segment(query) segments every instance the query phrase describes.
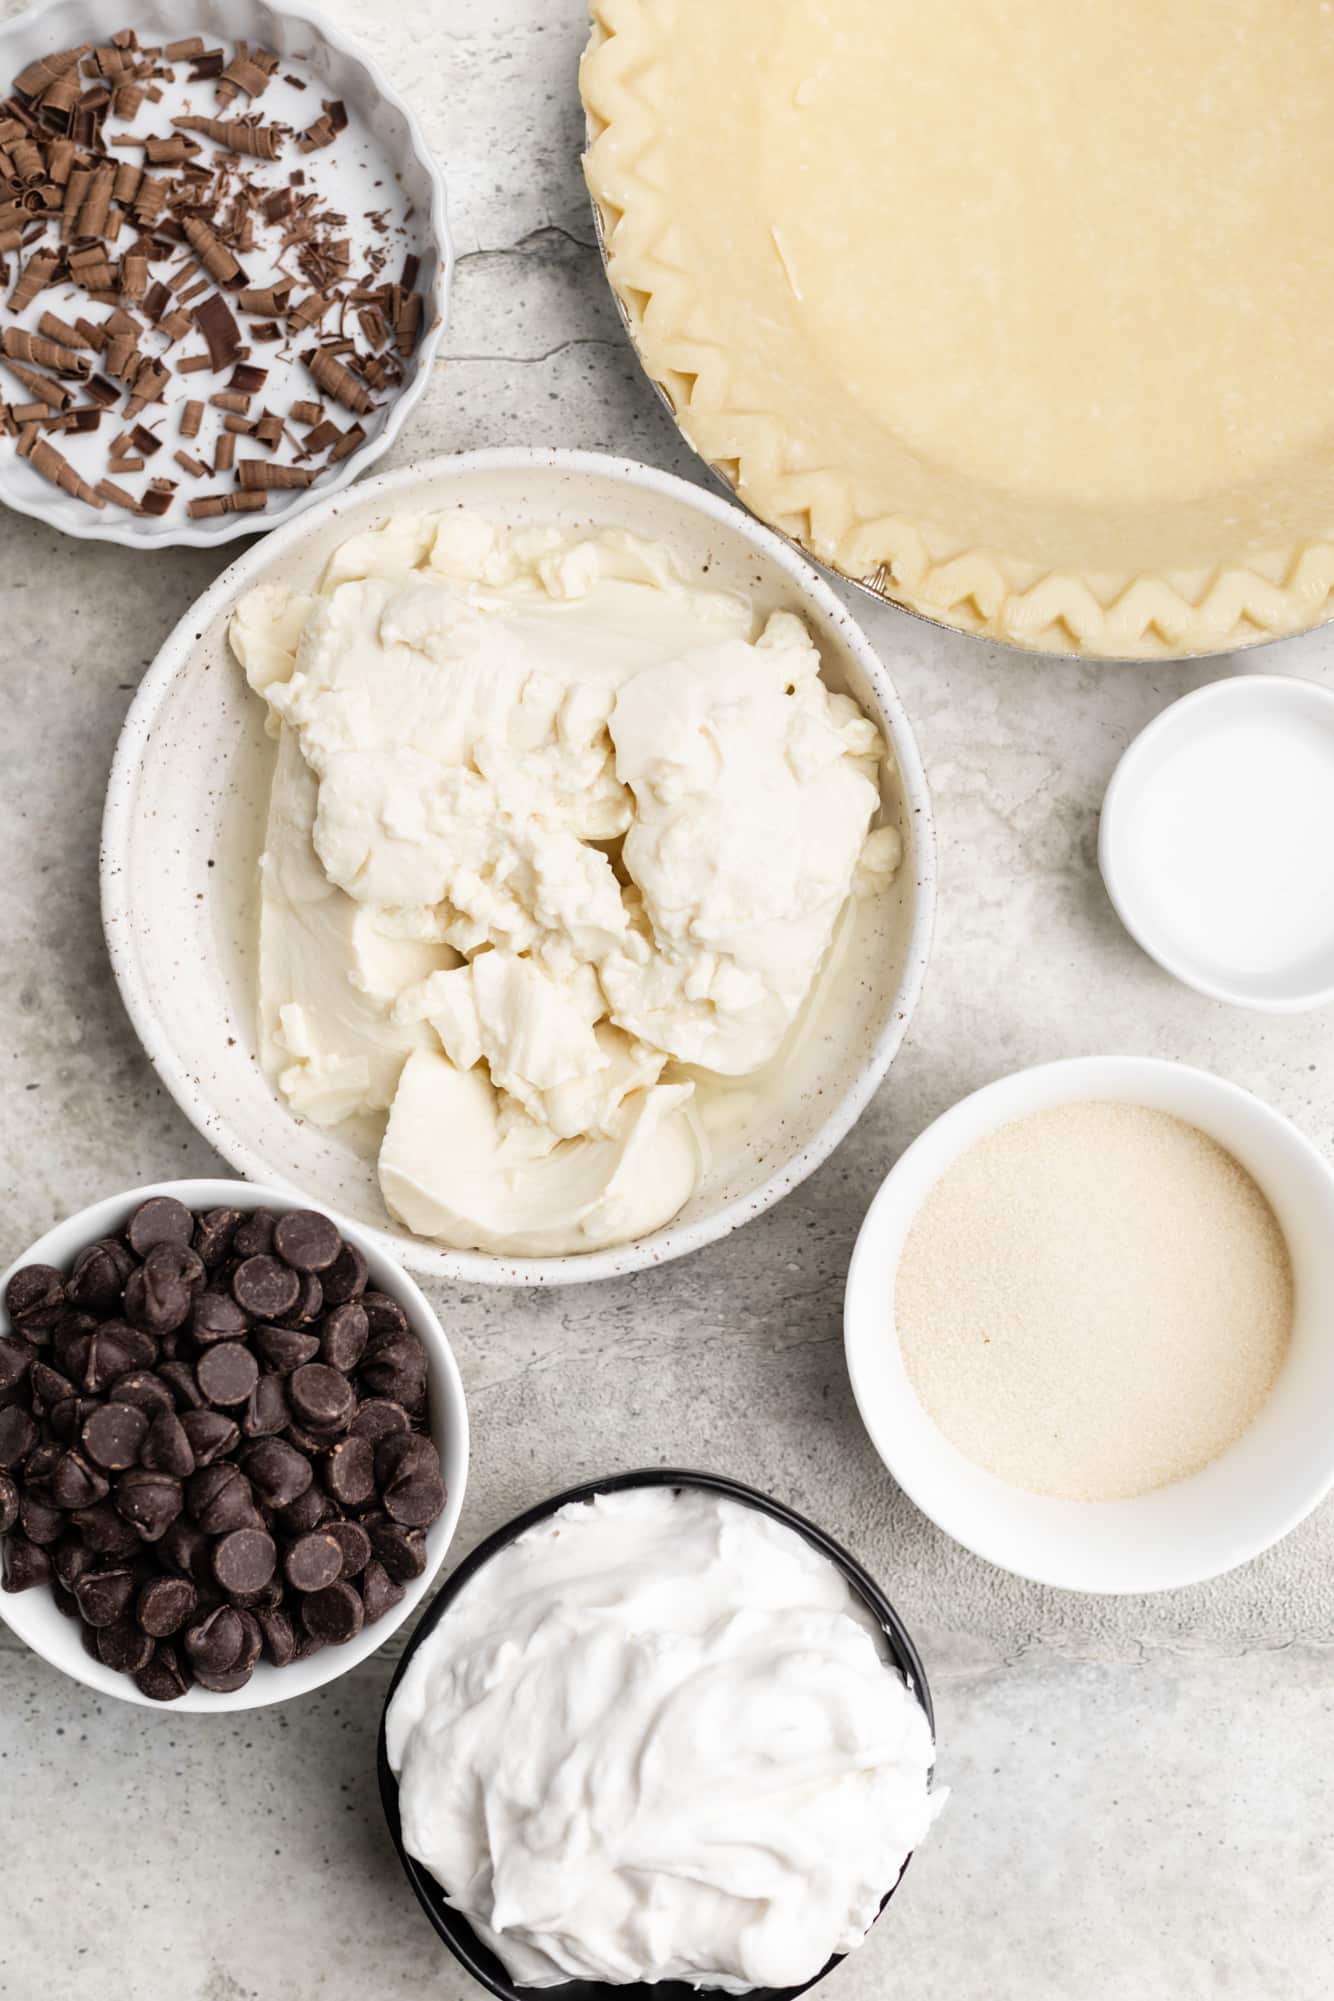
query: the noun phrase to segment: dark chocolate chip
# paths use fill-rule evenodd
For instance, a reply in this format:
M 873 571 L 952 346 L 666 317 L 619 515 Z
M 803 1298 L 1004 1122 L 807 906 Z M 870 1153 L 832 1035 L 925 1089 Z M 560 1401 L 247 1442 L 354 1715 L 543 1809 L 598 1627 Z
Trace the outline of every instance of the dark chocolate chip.
M 131 1615 L 126 1614 L 97 1631 L 97 1648 L 99 1657 L 107 1667 L 133 1675 L 146 1667 L 154 1652 L 154 1642 Z
M 182 1483 L 174 1475 L 136 1468 L 121 1475 L 115 1485 L 114 1498 L 117 1509 L 136 1529 L 145 1542 L 159 1541 L 180 1513 L 184 1503 Z
M 105 1498 L 109 1491 L 109 1482 L 105 1474 L 95 1467 L 81 1453 L 68 1449 L 61 1456 L 54 1469 L 51 1492 L 58 1506 L 67 1510 L 87 1507 Z
M 235 1529 L 254 1525 L 254 1503 L 250 1481 L 236 1464 L 224 1460 L 204 1467 L 189 1477 L 186 1490 L 190 1511 L 198 1526 L 210 1535 L 223 1535 Z
M 394 1581 L 406 1583 L 424 1574 L 427 1559 L 426 1540 L 423 1531 L 406 1527 L 396 1522 L 388 1520 L 367 1525 L 374 1555 Z
M 301 1293 L 301 1280 L 297 1273 L 274 1257 L 260 1253 L 243 1261 L 232 1275 L 231 1286 L 234 1299 L 248 1313 L 267 1321 L 280 1319 L 296 1307 Z
M 333 1265 L 343 1247 L 341 1236 L 334 1224 L 325 1216 L 313 1210 L 301 1210 L 287 1213 L 277 1219 L 274 1231 L 274 1248 L 280 1257 L 295 1270 L 304 1273 L 321 1273 Z
M 210 1539 L 183 1514 L 172 1523 L 158 1547 L 159 1558 L 174 1571 L 190 1578 L 198 1587 L 210 1586 L 212 1581 Z
M 143 1259 L 158 1244 L 190 1245 L 195 1221 L 191 1213 L 181 1202 L 170 1196 L 150 1197 L 134 1212 L 124 1232 L 131 1249 Z
M 410 1432 L 412 1428 L 411 1419 L 402 1405 L 385 1398 L 369 1398 L 359 1405 L 350 1425 L 350 1435 L 368 1438 L 375 1446 L 388 1437 Z
M 211 1403 L 229 1407 L 246 1402 L 259 1380 L 258 1364 L 248 1348 L 238 1341 L 225 1341 L 205 1350 L 196 1364 L 196 1376 L 200 1388 Z
M 20 1466 L 32 1451 L 38 1440 L 38 1429 L 33 1417 L 18 1404 L 0 1410 L 0 1470 L 11 1471 Z
M 78 1386 L 88 1394 L 105 1394 L 116 1379 L 134 1369 L 136 1361 L 131 1345 L 121 1338 L 120 1324 L 108 1322 L 88 1337 L 84 1365 Z
M 5 1394 L 18 1388 L 28 1376 L 34 1360 L 33 1348 L 28 1342 L 12 1336 L 0 1335 L 0 1394 Z
M 236 1664 L 237 1669 L 244 1669 L 248 1675 L 257 1663 L 263 1648 L 263 1632 L 257 1616 L 248 1608 L 240 1608 L 240 1616 L 244 1634 L 242 1652 Z
M 294 1420 L 286 1428 L 283 1436 L 293 1447 L 312 1460 L 320 1459 L 344 1433 L 344 1428 L 323 1429 L 297 1424 Z
M 382 1505 L 390 1516 L 407 1527 L 424 1528 L 437 1519 L 446 1506 L 446 1493 L 436 1450 L 431 1440 L 416 1433 L 391 1437 L 381 1442 L 375 1453 L 375 1477 L 382 1490 Z
M 0 1547 L 0 1588 L 13 1594 L 50 1581 L 51 1561 L 46 1548 L 32 1543 L 22 1532 L 10 1531 Z
M 175 1410 L 175 1401 L 171 1387 L 155 1372 L 145 1369 L 137 1369 L 118 1377 L 111 1383 L 108 1394 L 113 1402 L 132 1404 L 146 1412 L 151 1422 L 157 1412 Z
M 365 1357 L 360 1368 L 360 1381 L 370 1396 L 388 1398 L 409 1406 L 420 1399 L 427 1379 L 427 1360 L 424 1348 L 415 1335 L 409 1333 L 382 1338 Z
M 135 1405 L 112 1402 L 103 1405 L 88 1417 L 81 1432 L 88 1456 L 106 1471 L 121 1471 L 135 1466 L 149 1427 L 149 1419 L 146 1413 Z
M 209 1211 L 199 1216 L 195 1224 L 192 1245 L 206 1267 L 211 1270 L 224 1261 L 232 1247 L 235 1232 L 241 1220 L 241 1211 L 224 1207 Z
M 66 1293 L 63 1275 L 50 1265 L 35 1264 L 21 1268 L 12 1275 L 5 1292 L 5 1306 L 12 1323 L 30 1339 L 26 1332 L 28 1323 L 49 1330 L 53 1317 L 65 1303 Z
M 28 1453 L 16 1475 L 22 1485 L 39 1487 L 51 1482 L 61 1455 L 61 1443 L 54 1439 L 40 1439 Z
M 276 1572 L 262 1587 L 250 1592 L 232 1592 L 230 1601 L 239 1608 L 255 1610 L 269 1610 L 281 1605 L 284 1595 L 284 1582 L 280 1573 Z
M 291 1419 L 282 1378 L 274 1373 L 260 1376 L 248 1400 L 240 1421 L 243 1433 L 249 1438 L 281 1434 Z
M 358 1507 L 370 1500 L 376 1489 L 376 1465 L 375 1448 L 367 1438 L 346 1437 L 340 1440 L 329 1452 L 324 1469 L 324 1480 L 328 1490 L 339 1503 L 346 1507 Z
M 366 1288 L 368 1280 L 368 1266 L 363 1254 L 354 1246 L 345 1242 L 333 1263 L 321 1276 L 326 1306 L 340 1305 L 359 1298 Z
M 361 1631 L 364 1621 L 363 1601 L 354 1586 L 342 1579 L 304 1597 L 301 1602 L 301 1616 L 306 1629 L 312 1636 L 328 1644 L 345 1644 Z
M 200 1409 L 184 1411 L 179 1419 L 192 1451 L 196 1467 L 207 1467 L 236 1448 L 240 1437 L 239 1428 L 233 1420 L 220 1411 Z
M 288 1313 L 278 1316 L 286 1326 L 300 1328 L 312 1326 L 319 1320 L 324 1305 L 322 1284 L 318 1276 L 312 1273 L 299 1274 L 299 1294 L 296 1304 Z
M 92 1316 L 72 1308 L 63 1310 L 53 1331 L 51 1345 L 55 1365 L 73 1382 L 81 1376 L 86 1358 L 88 1337 L 94 1332 L 99 1324 Z
M 369 1324 L 364 1309 L 356 1302 L 335 1307 L 325 1315 L 320 1336 L 320 1358 L 326 1364 L 346 1374 L 356 1368 L 366 1348 L 369 1332 Z
M 64 1375 L 43 1361 L 34 1360 L 29 1378 L 32 1395 L 49 1411 L 58 1403 L 76 1394 L 75 1385 Z
M 199 1390 L 193 1364 L 183 1359 L 172 1359 L 161 1363 L 158 1373 L 171 1389 L 179 1411 L 202 1408 L 205 1400 Z
M 150 1470 L 168 1473 L 184 1480 L 195 1470 L 196 1460 L 187 1431 L 174 1410 L 169 1407 L 157 1412 L 152 1419 L 140 1453 L 140 1464 Z
M 356 1521 L 336 1519 L 329 1522 L 323 1532 L 334 1539 L 338 1545 L 342 1556 L 341 1574 L 345 1579 L 357 1576 L 371 1559 L 371 1547 L 369 1535 L 364 1527 Z
M 135 1674 L 134 1680 L 141 1693 L 155 1701 L 168 1702 L 179 1698 L 186 1693 L 190 1683 L 179 1652 L 170 1642 L 156 1645 L 149 1663 Z
M 229 1294 L 208 1291 L 196 1295 L 190 1317 L 190 1329 L 197 1344 L 205 1346 L 221 1340 L 234 1339 L 245 1334 L 250 1324 L 248 1316 Z
M 66 1531 L 65 1515 L 55 1504 L 31 1487 L 21 1491 L 19 1514 L 19 1524 L 24 1535 L 34 1544 L 44 1545 L 56 1543 Z
M 253 1339 L 255 1347 L 263 1361 L 269 1369 L 282 1374 L 289 1374 L 296 1368 L 317 1357 L 320 1351 L 320 1338 L 297 1329 L 265 1325 L 256 1329 Z
M 0 1536 L 7 1535 L 17 1522 L 19 1510 L 19 1490 L 14 1480 L 6 1473 L 0 1473 Z
M 134 1597 L 135 1581 L 133 1572 L 127 1567 L 108 1570 L 88 1572 L 77 1579 L 72 1587 L 81 1615 L 87 1624 L 96 1627 L 108 1626 L 126 1613 Z
M 113 1240 L 105 1239 L 91 1244 L 81 1252 L 75 1262 L 67 1287 L 67 1297 L 79 1308 L 96 1315 L 108 1315 L 119 1309 L 126 1281 L 134 1267 L 134 1261 L 124 1247 Z
M 214 1547 L 212 1558 L 214 1572 L 220 1586 L 229 1593 L 247 1594 L 261 1590 L 275 1573 L 277 1554 L 273 1538 L 263 1530 L 241 1528 L 223 1536 Z
M 361 1302 L 367 1313 L 371 1335 L 377 1338 L 408 1333 L 409 1324 L 405 1311 L 397 1301 L 382 1292 L 370 1290 L 364 1293 Z
M 313 1427 L 327 1429 L 348 1423 L 354 1406 L 354 1392 L 346 1377 L 325 1363 L 310 1362 L 295 1370 L 290 1378 L 289 1399 L 299 1421 Z
M 275 1667 L 283 1667 L 290 1664 L 296 1653 L 296 1637 L 292 1621 L 285 1610 L 277 1608 L 259 1610 L 256 1615 L 262 1632 L 265 1652 Z
M 247 1449 L 244 1461 L 246 1473 L 260 1499 L 271 1508 L 285 1509 L 309 1488 L 314 1477 L 309 1459 L 283 1439 L 263 1438 Z
M 137 1598 L 136 1615 L 143 1630 L 155 1638 L 161 1639 L 176 1632 L 194 1617 L 197 1605 L 197 1591 L 187 1576 L 156 1577 L 143 1585 Z
M 52 1556 L 53 1566 L 57 1577 L 67 1591 L 73 1592 L 80 1578 L 94 1569 L 96 1561 L 94 1554 L 84 1542 L 76 1536 L 70 1536 L 55 1546 Z
M 336 1505 L 322 1489 L 312 1481 L 305 1491 L 278 1512 L 282 1528 L 293 1534 L 303 1533 L 318 1527 L 336 1515 Z
M 248 1666 L 239 1666 L 229 1670 L 221 1671 L 208 1670 L 196 1662 L 195 1667 L 195 1678 L 200 1686 L 214 1693 L 233 1693 L 246 1685 L 251 1678 L 254 1669 Z
M 140 1539 L 135 1528 L 118 1513 L 111 1501 L 107 1499 L 70 1513 L 69 1521 L 81 1533 L 89 1547 L 101 1556 L 118 1557 L 134 1553 L 140 1546 Z
M 360 1580 L 366 1621 L 373 1622 L 402 1600 L 405 1594 L 405 1584 L 392 1578 L 378 1559 L 370 1559 Z
M 188 1245 L 167 1242 L 156 1245 L 149 1253 L 143 1265 L 129 1277 L 125 1290 L 125 1315 L 132 1325 L 163 1336 L 182 1326 L 190 1317 L 197 1290 L 204 1276 L 203 1262 Z
M 333 1536 L 320 1529 L 301 1537 L 291 1544 L 285 1553 L 284 1568 L 287 1579 L 294 1589 L 308 1593 L 317 1592 L 339 1579 L 343 1568 L 342 1550 Z
M 275 1218 L 273 1212 L 263 1209 L 256 1209 L 243 1217 L 234 1234 L 232 1248 L 234 1255 L 239 1259 L 272 1252 Z
M 220 1606 L 192 1622 L 184 1630 L 184 1645 L 198 1676 L 202 1671 L 215 1675 L 224 1673 L 235 1665 L 241 1655 L 245 1641 L 245 1634 L 238 1611 L 229 1606 Z

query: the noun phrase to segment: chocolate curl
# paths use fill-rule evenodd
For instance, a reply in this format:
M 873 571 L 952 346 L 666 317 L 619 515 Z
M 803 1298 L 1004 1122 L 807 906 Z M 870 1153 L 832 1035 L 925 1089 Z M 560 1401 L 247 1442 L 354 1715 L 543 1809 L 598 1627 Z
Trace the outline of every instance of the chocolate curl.
M 263 51 L 253 58 L 243 51 L 237 54 L 222 72 L 219 95 L 224 96 L 222 86 L 230 86 L 228 96 L 240 91 L 252 99 L 259 97 L 267 87 L 277 62 L 275 56 L 266 68 Z
M 182 165 L 199 151 L 199 147 L 184 134 L 176 134 L 170 137 L 151 137 L 141 142 L 129 139 L 124 143 L 143 143 L 146 160 L 150 165 Z
M 75 235 L 80 238 L 102 238 L 105 234 L 115 177 L 115 165 L 106 161 L 95 170 L 79 213 Z
M 216 440 L 214 458 L 214 470 L 218 473 L 232 470 L 236 452 L 236 437 L 233 433 L 225 432 Z
M 242 459 L 237 466 L 237 476 L 242 490 L 250 492 L 302 488 L 309 486 L 316 476 L 315 469 L 285 465 L 254 459 Z
M 291 405 L 290 415 L 291 421 L 304 425 L 316 425 L 321 421 L 323 414 L 322 405 L 318 402 L 300 400 Z
M 24 438 L 20 439 L 19 454 L 27 459 L 36 471 L 62 491 L 99 510 L 105 506 L 105 501 L 90 484 L 79 475 L 71 464 L 44 439 L 37 435 L 33 426 L 32 438 L 24 450 Z
M 225 432 L 246 436 L 252 435 L 255 429 L 255 422 L 246 415 L 239 413 L 227 413 L 223 419 L 223 428 Z
M 113 97 L 113 107 L 116 117 L 131 122 L 136 117 L 145 99 L 145 91 L 140 85 L 132 81 L 123 81 L 118 86 Z
M 76 67 L 92 46 L 86 43 L 74 49 L 56 53 L 37 59 L 18 74 L 12 88 L 23 97 L 34 98 L 40 95 L 62 76 Z
M 283 431 L 282 419 L 273 413 L 264 410 L 254 427 L 254 436 L 259 443 L 271 448 L 275 447 L 281 442 Z
M 216 370 L 233 363 L 238 357 L 241 346 L 240 329 L 220 292 L 213 292 L 193 310 L 195 325 L 207 344 L 210 364 Z
M 226 411 L 241 414 L 248 414 L 250 402 L 250 395 L 236 392 L 221 391 L 212 395 L 208 400 L 213 407 Z
M 159 331 L 172 342 L 179 340 L 190 331 L 193 324 L 190 314 L 185 311 L 178 310 L 164 315 L 158 324 Z
M 197 35 L 178 39 L 167 44 L 163 52 L 168 62 L 191 61 L 205 54 L 205 43 L 201 36 Z
M 144 470 L 145 460 L 140 456 L 121 456 L 113 453 L 110 462 L 113 470 L 119 473 L 138 472 Z
M 136 417 L 149 403 L 162 400 L 170 380 L 169 374 L 161 362 L 154 358 L 144 360 L 134 375 L 132 387 L 133 391 L 126 408 L 126 417 Z
M 46 339 L 74 349 L 89 349 L 92 345 L 79 327 L 71 326 L 49 311 L 42 314 L 38 323 L 38 330 Z
M 208 225 L 198 218 L 186 216 L 183 225 L 187 241 L 214 282 L 228 289 L 242 288 L 245 284 L 245 275 L 237 260 Z
M 266 316 L 285 315 L 292 288 L 289 283 L 260 288 L 246 287 L 238 291 L 235 302 L 238 308 L 244 312 Z
M 88 375 L 90 364 L 85 356 L 51 340 L 16 327 L 7 327 L 0 336 L 0 348 L 6 357 L 52 369 L 61 374 L 82 379 Z
M 9 297 L 8 306 L 11 313 L 20 314 L 33 302 L 42 290 L 54 281 L 60 262 L 59 253 L 49 249 L 37 249 L 29 260 Z
M 390 289 L 390 300 L 395 338 L 400 355 L 406 358 L 413 354 L 418 338 L 422 305 L 421 295 L 414 291 L 407 291 L 398 285 Z
M 183 406 L 180 424 L 181 435 L 188 438 L 197 438 L 201 429 L 205 406 L 201 400 L 189 399 Z
M 208 473 L 209 469 L 202 461 L 182 449 L 177 449 L 173 455 L 174 461 L 193 478 L 199 478 L 204 476 Z
M 361 381 L 326 349 L 308 349 L 301 357 L 319 387 L 336 401 L 358 414 L 368 414 L 376 407 L 369 392 Z
M 71 278 L 84 289 L 92 293 L 107 292 L 116 297 L 115 276 L 104 246 L 99 242 L 69 251 L 67 261 Z
M 75 225 L 93 176 L 91 169 L 79 163 L 73 167 L 65 184 L 60 229 L 62 240 L 69 241 L 76 235 Z
M 27 365 L 6 355 L 3 363 L 15 377 L 24 384 L 31 396 L 39 400 L 52 410 L 63 411 L 71 401 L 70 392 L 56 382 Z
M 187 511 L 191 518 L 200 519 L 217 518 L 230 513 L 261 511 L 267 506 L 267 494 L 259 491 L 247 491 L 222 495 L 218 494 L 198 497 L 189 502 Z
M 211 356 L 207 354 L 196 354 L 180 358 L 175 365 L 178 374 L 187 374 L 207 370 L 212 370 L 214 366 Z
M 199 133 L 234 153 L 272 161 L 280 156 L 281 135 L 278 127 L 240 120 L 228 121 L 193 115 L 172 118 L 173 126 L 186 131 Z
M 138 514 L 140 509 L 137 499 L 109 479 L 103 478 L 97 482 L 95 490 L 105 500 L 130 512 Z
M 145 251 L 132 249 L 127 251 L 121 261 L 120 272 L 121 292 L 127 299 L 138 300 L 143 299 L 148 289 L 149 260 Z
M 134 336 L 129 334 L 116 334 L 110 339 L 104 358 L 104 367 L 107 374 L 128 384 L 133 378 L 139 358 L 137 342 Z
M 143 179 L 143 169 L 134 162 L 118 162 L 113 185 L 113 200 L 129 208 L 134 202 Z
M 154 516 L 166 515 L 176 488 L 176 482 L 164 479 L 151 480 L 150 485 L 141 502 L 141 511 Z
M 294 309 L 290 316 L 290 324 L 293 331 L 302 331 L 317 326 L 331 309 L 333 302 L 331 298 L 317 292 L 311 294 Z
M 104 352 L 110 339 L 110 334 L 105 323 L 94 323 L 81 317 L 75 324 L 89 347 L 100 354 Z
M 132 201 L 133 212 L 137 221 L 144 225 L 151 225 L 161 213 L 166 204 L 168 193 L 168 184 L 163 178 L 142 174 Z
M 304 154 L 330 146 L 335 142 L 336 131 L 329 113 L 325 113 L 301 134 L 299 141 L 299 150 Z

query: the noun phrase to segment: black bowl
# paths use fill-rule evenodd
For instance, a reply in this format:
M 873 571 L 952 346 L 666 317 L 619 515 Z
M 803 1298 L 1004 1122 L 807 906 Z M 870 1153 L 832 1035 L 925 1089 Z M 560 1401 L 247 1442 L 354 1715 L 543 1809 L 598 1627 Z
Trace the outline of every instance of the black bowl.
M 927 1681 L 916 1648 L 889 1600 L 850 1554 L 804 1517 L 748 1486 L 726 1478 L 692 1471 L 647 1469 L 594 1480 L 538 1504 L 484 1540 L 451 1574 L 421 1619 L 390 1683 L 378 1735 L 377 1766 L 383 1808 L 397 1853 L 418 1900 L 442 1941 L 471 1975 L 501 2001 L 531 2001 L 538 1992 L 548 1991 L 560 2001 L 737 2001 L 723 1990 L 676 1981 L 613 1983 L 575 1979 L 545 1991 L 515 1984 L 498 1958 L 478 1939 L 467 1919 L 449 1905 L 437 1880 L 403 1848 L 398 1805 L 398 1785 L 387 1760 L 384 1717 L 416 1648 L 434 1628 L 468 1580 L 506 1544 L 568 1504 L 627 1489 L 658 1486 L 703 1489 L 756 1508 L 795 1531 L 839 1569 L 884 1633 L 890 1658 L 918 1698 L 934 1730 L 934 1715 Z M 794 1988 L 748 1990 L 754 2001 L 792 2001 L 825 1977 L 844 1957 L 836 1954 L 812 1980 Z M 902 1870 L 880 1904 L 881 1914 L 902 1879 Z

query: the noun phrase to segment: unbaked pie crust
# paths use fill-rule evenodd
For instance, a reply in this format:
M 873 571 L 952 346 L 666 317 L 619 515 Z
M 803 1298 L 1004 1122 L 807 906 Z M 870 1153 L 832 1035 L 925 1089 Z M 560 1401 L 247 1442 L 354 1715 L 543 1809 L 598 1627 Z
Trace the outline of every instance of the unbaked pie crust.
M 932 618 L 1026 647 L 1118 657 L 1217 651 L 1309 627 L 1334 613 L 1334 8 L 1317 0 L 648 0 L 593 0 L 594 34 L 581 71 L 590 135 L 585 168 L 603 226 L 610 277 L 642 359 L 692 443 L 752 509 L 831 566 Z

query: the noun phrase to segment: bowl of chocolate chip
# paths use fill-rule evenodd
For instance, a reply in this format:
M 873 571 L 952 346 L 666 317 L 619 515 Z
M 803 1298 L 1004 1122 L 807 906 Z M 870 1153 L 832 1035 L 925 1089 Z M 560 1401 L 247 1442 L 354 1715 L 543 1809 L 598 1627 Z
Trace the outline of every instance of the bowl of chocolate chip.
M 144 1187 L 97 1203 L 50 1230 L 0 1279 L 0 1618 L 48 1662 L 105 1695 L 199 1711 L 264 1706 L 323 1686 L 373 1653 L 421 1603 L 442 1563 L 458 1519 L 468 1467 L 468 1428 L 461 1378 L 440 1324 L 417 1286 L 361 1233 L 251 1183 L 199 1180 Z

